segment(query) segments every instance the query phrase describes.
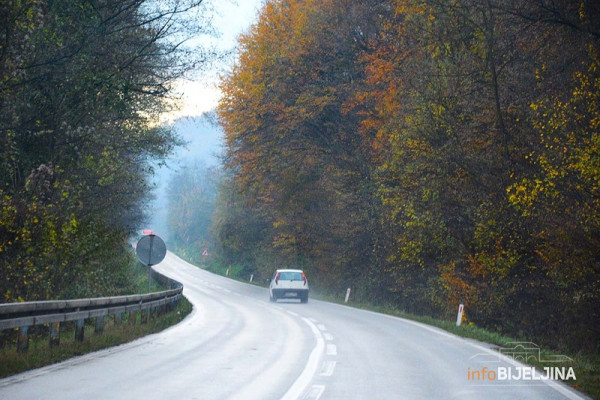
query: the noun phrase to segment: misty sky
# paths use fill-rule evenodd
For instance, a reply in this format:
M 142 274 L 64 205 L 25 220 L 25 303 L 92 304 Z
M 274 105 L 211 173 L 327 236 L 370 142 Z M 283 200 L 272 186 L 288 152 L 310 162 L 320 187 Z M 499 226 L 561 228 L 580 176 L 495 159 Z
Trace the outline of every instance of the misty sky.
M 213 46 L 222 51 L 229 51 L 235 49 L 239 34 L 247 31 L 250 26 L 256 21 L 257 14 L 264 0 L 209 0 L 214 4 L 215 12 L 213 20 L 213 25 L 217 33 L 216 37 L 205 36 L 200 39 L 201 45 Z M 235 58 L 230 56 L 225 64 L 215 65 L 212 69 L 198 73 L 194 80 L 181 81 L 177 88 L 183 95 L 184 104 L 182 110 L 170 119 L 175 119 L 182 116 L 196 116 L 215 108 L 217 104 L 220 94 L 217 87 L 219 75 L 230 68 L 231 64 Z
M 214 110 L 218 102 L 220 94 L 217 88 L 219 75 L 228 69 L 232 65 L 217 65 L 212 70 L 204 71 L 193 81 L 181 82 L 179 86 L 184 101 L 184 105 L 181 111 L 170 118 L 173 127 L 187 144 L 183 147 L 177 150 L 176 154 L 168 161 L 168 166 L 158 169 L 154 181 L 156 188 L 154 192 L 156 199 L 151 205 L 151 218 L 146 228 L 153 229 L 155 233 L 167 241 L 169 237 L 166 226 L 168 203 L 166 194 L 169 180 L 171 176 L 184 166 L 198 163 L 213 166 L 220 165 L 218 156 L 222 150 L 222 134 L 215 122 L 201 115 Z M 216 13 L 213 20 L 214 27 L 218 34 L 218 37 L 205 37 L 201 39 L 206 46 L 214 46 L 224 51 L 235 49 L 239 34 L 247 31 L 255 21 L 263 0 L 211 0 L 215 5 Z M 236 58 L 230 57 L 227 62 L 232 63 Z

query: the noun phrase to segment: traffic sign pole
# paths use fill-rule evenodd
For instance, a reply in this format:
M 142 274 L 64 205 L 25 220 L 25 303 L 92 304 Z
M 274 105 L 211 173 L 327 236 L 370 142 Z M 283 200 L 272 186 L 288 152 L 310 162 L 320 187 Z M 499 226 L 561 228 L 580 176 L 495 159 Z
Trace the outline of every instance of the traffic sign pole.
M 150 234 L 149 256 L 149 260 L 152 260 L 152 253 L 155 235 L 154 234 Z M 148 264 L 148 293 L 152 292 L 151 291 L 151 268 L 152 264 Z

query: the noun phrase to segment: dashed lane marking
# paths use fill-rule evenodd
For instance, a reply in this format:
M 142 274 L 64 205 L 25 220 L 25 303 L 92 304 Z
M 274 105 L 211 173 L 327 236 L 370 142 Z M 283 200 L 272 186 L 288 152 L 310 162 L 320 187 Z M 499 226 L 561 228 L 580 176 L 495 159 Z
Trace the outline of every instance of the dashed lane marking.
M 325 377 L 329 377 L 333 375 L 337 363 L 336 361 L 328 360 L 323 363 L 321 370 L 320 375 Z
M 302 399 L 303 400 L 318 400 L 321 396 L 325 390 L 325 386 L 323 385 L 313 385 L 310 389 L 305 395 Z
M 326 349 L 326 354 L 329 356 L 336 356 L 337 354 L 337 346 L 334 344 L 327 344 Z

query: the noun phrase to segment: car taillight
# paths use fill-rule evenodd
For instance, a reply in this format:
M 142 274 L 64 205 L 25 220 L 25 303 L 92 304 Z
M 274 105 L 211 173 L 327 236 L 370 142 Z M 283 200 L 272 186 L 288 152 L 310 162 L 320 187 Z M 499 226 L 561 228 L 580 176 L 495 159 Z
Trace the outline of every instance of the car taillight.
M 302 277 L 304 282 L 304 286 L 306 286 L 307 282 L 306 276 L 303 272 Z
M 278 285 L 278 282 L 280 275 L 281 274 L 277 273 L 275 279 L 275 284 Z

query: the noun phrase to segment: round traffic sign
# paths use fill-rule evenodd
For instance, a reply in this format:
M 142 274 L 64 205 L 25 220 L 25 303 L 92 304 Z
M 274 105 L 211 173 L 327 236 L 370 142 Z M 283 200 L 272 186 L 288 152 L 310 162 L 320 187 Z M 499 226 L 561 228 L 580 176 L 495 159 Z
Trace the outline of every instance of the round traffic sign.
M 159 237 L 153 234 L 151 234 L 141 238 L 138 242 L 136 248 L 136 253 L 139 260 L 144 264 L 148 266 L 159 264 L 165 257 L 166 253 L 166 246 L 163 240 Z

